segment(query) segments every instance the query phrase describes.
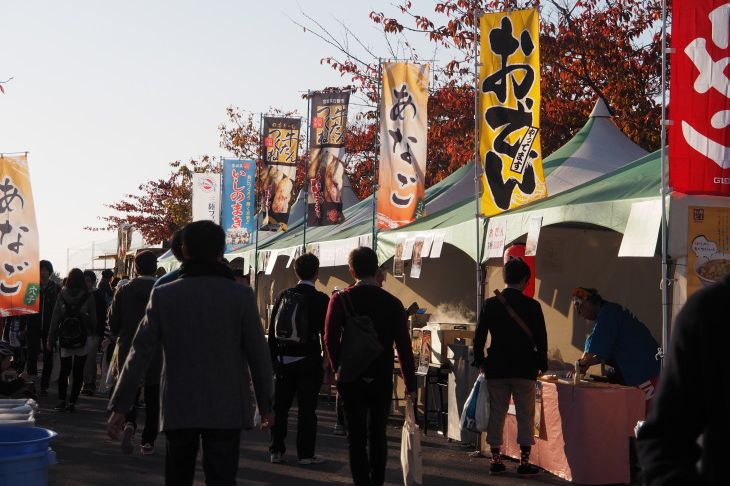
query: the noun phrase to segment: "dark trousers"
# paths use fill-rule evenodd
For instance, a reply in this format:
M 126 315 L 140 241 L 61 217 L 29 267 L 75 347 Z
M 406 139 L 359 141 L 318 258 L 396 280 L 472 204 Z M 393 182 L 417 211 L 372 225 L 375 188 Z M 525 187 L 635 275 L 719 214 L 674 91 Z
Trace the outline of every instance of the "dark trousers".
M 66 400 L 67 390 L 70 375 L 72 374 L 72 385 L 69 403 L 76 403 L 80 392 L 83 380 L 83 374 L 86 357 L 87 356 L 71 356 L 60 359 L 60 371 L 58 381 L 58 392 L 60 400 Z
M 298 405 L 297 426 L 297 455 L 299 459 L 310 458 L 314 456 L 315 449 L 317 422 L 316 410 L 319 392 L 323 381 L 323 371 L 321 358 L 308 358 L 285 365 L 277 364 L 274 401 L 273 406 L 276 418 L 271 431 L 271 442 L 269 450 L 271 453 L 278 452 L 283 454 L 286 450 L 285 442 L 288 426 L 288 414 L 294 398 L 296 395 Z
M 43 367 L 41 377 L 41 381 L 40 386 L 41 390 L 47 390 L 50 382 L 50 377 L 53 369 L 53 365 L 54 359 L 53 351 L 43 350 Z
M 26 346 L 27 352 L 26 356 L 27 360 L 26 365 L 26 370 L 29 375 L 33 376 L 37 376 L 37 367 L 38 359 L 41 349 L 41 334 L 39 325 L 35 324 L 29 324 L 26 336 Z
M 354 484 L 358 486 L 379 486 L 384 483 L 384 479 L 387 456 L 386 423 L 390 411 L 393 382 L 392 384 L 392 374 L 386 377 L 378 378 L 369 383 L 359 379 L 351 383 L 338 383 L 338 388 L 343 404 L 349 447 L 349 461 Z
M 197 454 L 201 438 L 203 453 L 202 459 L 206 482 L 207 486 L 224 486 L 235 485 L 239 459 L 240 429 L 182 429 L 165 431 L 167 446 L 165 464 L 165 486 L 188 486 L 193 484 Z
M 143 387 L 144 391 L 145 409 L 145 423 L 141 438 L 141 443 L 154 445 L 159 429 L 159 392 L 160 388 L 158 384 L 153 385 L 146 385 Z M 133 424 L 135 431 L 137 427 L 137 422 L 138 408 L 137 404 L 139 397 L 139 390 L 131 411 L 126 416 L 126 422 Z

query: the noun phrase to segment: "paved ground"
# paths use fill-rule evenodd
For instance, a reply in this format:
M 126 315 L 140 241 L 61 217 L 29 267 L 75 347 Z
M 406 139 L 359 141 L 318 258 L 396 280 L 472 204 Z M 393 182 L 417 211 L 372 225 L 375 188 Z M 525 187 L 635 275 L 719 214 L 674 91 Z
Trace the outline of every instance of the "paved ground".
M 59 437 L 51 443 L 58 456 L 58 464 L 49 469 L 49 484 L 53 486 L 90 485 L 119 486 L 164 485 L 164 436 L 158 440 L 158 452 L 153 456 L 140 456 L 137 446 L 132 456 L 122 455 L 118 444 L 107 438 L 105 431 L 105 399 L 81 397 L 76 413 L 60 413 L 50 410 L 57 400 L 52 396 L 39 399 L 42 411 L 37 424 L 58 432 Z M 238 478 L 240 485 L 286 485 L 309 486 L 324 484 L 351 484 L 348 465 L 346 440 L 331 433 L 334 422 L 334 407 L 332 403 L 320 403 L 320 419 L 317 452 L 328 460 L 326 464 L 306 467 L 296 465 L 292 455 L 288 455 L 289 464 L 273 465 L 268 462 L 268 435 L 259 431 L 244 432 L 241 442 L 240 467 Z M 540 485 L 564 485 L 569 484 L 547 473 L 528 478 L 521 477 L 513 472 L 497 477 L 488 476 L 488 460 L 484 458 L 470 458 L 467 453 L 474 448 L 452 443 L 430 431 L 422 443 L 425 472 L 424 485 L 459 485 L 481 484 L 515 486 Z M 399 456 L 400 438 L 400 420 L 394 418 L 388 430 L 389 442 L 389 459 L 386 480 L 388 485 L 402 484 Z M 291 431 L 287 443 L 294 451 L 295 434 Z M 199 463 L 196 484 L 204 484 Z M 517 463 L 508 463 L 508 469 L 514 472 Z

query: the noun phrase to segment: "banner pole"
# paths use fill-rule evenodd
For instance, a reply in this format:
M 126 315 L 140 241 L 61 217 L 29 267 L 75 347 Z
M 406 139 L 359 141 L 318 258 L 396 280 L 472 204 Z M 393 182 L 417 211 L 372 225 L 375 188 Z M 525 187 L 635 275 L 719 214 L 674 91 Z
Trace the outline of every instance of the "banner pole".
M 662 346 L 656 355 L 664 367 L 663 354 L 668 350 L 670 331 L 669 325 L 670 311 L 669 289 L 671 283 L 668 277 L 668 270 L 669 260 L 667 244 L 668 232 L 668 226 L 666 206 L 666 199 L 668 192 L 667 182 L 666 178 L 667 174 L 666 158 L 667 154 L 666 143 L 666 90 L 667 50 L 666 13 L 667 15 L 666 0 L 662 0 L 661 67 L 661 92 L 662 92 L 660 153 L 661 163 L 661 248 L 662 255 L 661 262 L 662 282 L 661 280 L 662 304 Z
M 374 146 L 375 156 L 373 160 L 372 177 L 373 190 L 372 211 L 372 249 L 377 252 L 377 231 L 376 218 L 377 196 L 378 185 L 377 174 L 377 169 L 380 159 L 380 110 L 380 106 L 382 95 L 382 58 L 378 58 L 378 86 L 376 94 L 376 120 L 374 138 Z
M 304 175 L 303 175 L 305 195 L 304 196 L 304 212 L 303 235 L 303 246 L 302 253 L 306 253 L 306 246 L 307 242 L 306 238 L 307 232 L 308 212 L 309 212 L 308 204 L 309 184 L 308 171 L 311 160 L 310 128 L 311 122 L 311 90 L 307 90 L 307 116 L 306 121 L 307 125 L 306 136 L 307 160 L 304 169 Z
M 254 222 L 256 230 L 255 237 L 255 260 L 254 258 L 255 285 L 254 289 L 257 295 L 258 291 L 258 285 L 259 281 L 258 276 L 258 264 L 259 250 L 258 246 L 259 240 L 259 211 L 256 211 L 257 203 L 258 197 L 257 199 L 258 175 L 259 170 L 258 167 L 258 160 L 256 160 L 254 166 L 255 166 L 254 175 Z M 261 146 L 263 142 L 262 134 L 263 120 L 263 113 L 260 113 L 259 138 L 259 151 L 261 150 Z M 261 158 L 261 154 L 259 154 L 259 161 Z
M 480 190 L 481 162 L 479 154 L 479 124 L 480 120 L 479 113 L 479 45 L 478 40 L 480 11 L 476 9 L 474 15 L 474 87 L 475 91 L 474 96 L 474 176 L 475 202 L 476 246 L 475 260 L 476 258 L 476 318 L 478 322 L 480 312 L 483 298 L 482 293 L 482 279 L 481 256 L 480 233 Z

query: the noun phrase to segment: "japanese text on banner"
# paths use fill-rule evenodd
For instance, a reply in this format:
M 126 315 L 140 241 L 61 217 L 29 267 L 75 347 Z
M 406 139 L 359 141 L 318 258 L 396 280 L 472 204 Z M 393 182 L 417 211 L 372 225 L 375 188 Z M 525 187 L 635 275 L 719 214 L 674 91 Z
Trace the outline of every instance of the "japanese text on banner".
M 547 196 L 543 173 L 540 137 L 540 77 L 539 54 L 539 13 L 533 9 L 483 15 L 480 20 L 481 47 L 481 65 L 479 77 L 479 110 L 480 158 L 483 164 L 481 214 L 490 216 L 528 203 Z
M 223 195 L 221 223 L 226 235 L 226 252 L 235 251 L 253 243 L 255 227 L 254 190 L 256 163 L 252 160 L 223 159 Z

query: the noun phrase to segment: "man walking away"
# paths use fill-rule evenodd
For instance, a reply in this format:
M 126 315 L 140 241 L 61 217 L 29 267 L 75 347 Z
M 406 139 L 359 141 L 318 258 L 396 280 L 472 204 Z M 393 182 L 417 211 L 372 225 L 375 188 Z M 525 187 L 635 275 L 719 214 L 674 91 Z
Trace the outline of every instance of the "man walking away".
M 474 338 L 474 365 L 479 366 L 486 377 L 490 400 L 490 411 L 487 429 L 487 442 L 490 446 L 492 456 L 490 467 L 490 474 L 499 474 L 506 470 L 501 454 L 504 424 L 511 396 L 515 404 L 518 430 L 517 441 L 521 450 L 521 460 L 517 472 L 521 474 L 537 474 L 540 470 L 529 462 L 533 437 L 536 385 L 537 376 L 547 368 L 547 339 L 544 318 L 540 304 L 522 293 L 530 278 L 530 269 L 522 259 L 514 258 L 505 262 L 503 274 L 506 287 L 501 295 L 487 299 L 483 304 Z M 484 352 L 488 332 L 491 336 L 491 343 L 485 359 Z
M 118 437 L 124 424 L 126 415 L 133 405 L 139 383 L 160 343 L 163 350 L 164 363 L 161 384 L 160 429 L 165 432 L 167 444 L 165 471 L 167 485 L 185 486 L 193 484 L 197 452 L 202 438 L 203 466 L 207 484 L 235 485 L 238 466 L 241 429 L 252 427 L 248 369 L 250 368 L 263 429 L 274 423 L 271 411 L 271 362 L 253 292 L 250 288 L 235 283 L 231 272 L 221 261 L 225 245 L 225 233 L 221 227 L 210 221 L 199 221 L 187 225 L 183 232 L 183 251 L 185 259 L 179 279 L 154 289 L 109 405 L 112 412 L 108 425 L 108 433 L 113 439 Z
M 295 287 L 285 290 L 278 296 L 273 311 L 268 333 L 268 340 L 276 377 L 275 382 L 274 409 L 276 422 L 271 431 L 271 444 L 269 449 L 272 463 L 281 463 L 286 449 L 284 442 L 287 434 L 289 409 L 296 395 L 298 406 L 297 433 L 297 449 L 298 463 L 302 465 L 318 464 L 325 461 L 315 454 L 315 446 L 317 423 L 316 409 L 319 392 L 323 381 L 323 363 L 321 343 L 329 297 L 314 287 L 318 275 L 319 261 L 315 255 L 307 253 L 294 260 L 294 271 L 300 281 Z
M 397 350 L 402 373 L 408 394 L 414 396 L 416 392 L 416 380 L 413 356 L 405 309 L 400 301 L 379 286 L 375 277 L 378 267 L 377 256 L 371 248 L 359 247 L 349 254 L 349 269 L 356 282 L 353 286 L 333 295 L 330 301 L 325 322 L 325 343 L 332 368 L 338 371 L 338 390 L 342 399 L 347 429 L 350 467 L 355 485 L 383 485 L 387 458 L 386 423 L 390 411 L 393 385 L 394 343 Z M 345 305 L 352 309 L 352 315 L 369 317 L 383 350 L 359 377 L 346 383 L 340 380 L 339 370 L 343 331 L 347 314 Z
M 178 230 L 173 233 L 170 242 L 170 249 L 174 256 L 179 262 L 183 262 L 182 243 L 182 230 Z M 182 269 L 178 268 L 173 270 L 158 278 L 155 287 L 178 280 L 181 270 Z
M 39 312 L 36 316 L 40 321 L 41 344 L 43 357 L 43 364 L 40 387 L 40 396 L 47 396 L 47 391 L 50 381 L 53 365 L 53 351 L 46 349 L 45 344 L 47 342 L 53 313 L 57 298 L 61 288 L 50 278 L 53 273 L 53 267 L 50 261 L 45 260 L 41 260 L 39 264 L 40 270 L 40 282 L 41 286 L 40 293 Z
M 93 295 L 96 309 L 96 334 L 88 338 L 92 341 L 90 349 L 91 350 L 85 362 L 84 375 L 84 382 L 81 393 L 88 396 L 93 396 L 96 389 L 97 367 L 97 355 L 101 339 L 103 335 L 106 326 L 107 310 L 107 304 L 104 296 L 100 288 L 96 288 L 97 276 L 92 270 L 84 270 L 84 277 L 87 289 Z
M 154 285 L 156 280 L 154 276 L 157 266 L 157 259 L 154 253 L 144 250 L 135 256 L 136 277 L 118 291 L 114 297 L 109 314 L 109 323 L 112 334 L 117 336 L 118 362 L 121 366 L 127 358 L 134 336 L 143 317 Z M 144 395 L 146 406 L 145 417 L 145 427 L 142 434 L 141 450 L 142 454 L 153 454 L 154 444 L 158 431 L 159 409 L 159 387 L 162 362 L 161 349 L 157 349 L 149 365 L 144 382 Z M 133 405 L 127 414 L 121 444 L 122 452 L 128 454 L 132 452 L 132 437 L 136 430 L 137 407 L 136 403 L 139 397 L 139 390 Z

